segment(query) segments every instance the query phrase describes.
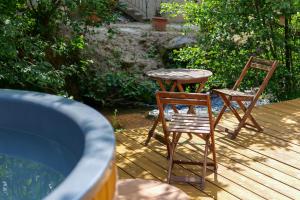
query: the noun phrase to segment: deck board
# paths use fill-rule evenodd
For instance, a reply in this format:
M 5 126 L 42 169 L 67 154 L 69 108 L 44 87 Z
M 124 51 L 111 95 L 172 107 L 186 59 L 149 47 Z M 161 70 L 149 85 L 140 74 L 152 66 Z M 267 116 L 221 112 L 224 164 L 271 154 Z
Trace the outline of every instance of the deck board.
M 183 190 L 194 199 L 300 199 L 300 99 L 293 100 L 254 108 L 253 115 L 262 126 L 265 132 L 261 133 L 252 130 L 243 128 L 238 137 L 234 140 L 229 139 L 226 133 L 218 130 L 215 133 L 217 157 L 219 165 L 217 176 L 209 170 L 207 178 L 206 188 L 202 191 L 197 185 L 187 184 L 175 184 L 175 186 Z M 166 154 L 166 149 L 164 145 L 153 138 L 147 148 L 143 145 L 150 127 L 145 127 L 135 129 L 118 131 L 116 134 L 117 142 L 117 165 L 119 169 L 119 177 L 123 179 L 132 177 L 162 181 L 166 181 L 168 161 L 165 159 Z M 176 155 L 181 159 L 202 159 L 203 147 L 203 143 L 200 138 L 195 137 L 191 140 L 188 140 L 188 135 L 181 138 L 179 147 Z M 201 168 L 197 166 L 175 165 L 174 172 L 177 175 L 201 175 Z M 230 113 L 226 113 L 221 123 L 233 129 L 237 122 Z

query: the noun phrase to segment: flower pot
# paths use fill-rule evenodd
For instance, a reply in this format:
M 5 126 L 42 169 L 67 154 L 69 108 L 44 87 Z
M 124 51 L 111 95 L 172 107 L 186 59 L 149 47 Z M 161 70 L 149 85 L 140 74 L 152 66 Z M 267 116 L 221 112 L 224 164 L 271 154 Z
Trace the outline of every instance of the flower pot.
M 157 31 L 166 31 L 166 27 L 168 20 L 166 18 L 162 17 L 153 17 L 152 20 L 152 27 Z
M 279 24 L 283 26 L 285 26 L 285 16 L 279 16 Z
M 89 17 L 88 15 L 88 22 L 92 24 L 96 24 L 100 22 L 101 22 L 101 18 L 97 16 L 97 14 L 96 13 L 92 13 Z

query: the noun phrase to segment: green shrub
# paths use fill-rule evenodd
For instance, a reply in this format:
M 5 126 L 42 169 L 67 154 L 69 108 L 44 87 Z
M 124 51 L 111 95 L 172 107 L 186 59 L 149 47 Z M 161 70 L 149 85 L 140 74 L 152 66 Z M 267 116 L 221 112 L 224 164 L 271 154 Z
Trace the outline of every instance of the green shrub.
M 88 57 L 83 53 L 86 48 L 86 36 L 89 32 L 88 25 L 100 25 L 113 20 L 115 16 L 113 10 L 117 1 L 111 0 L 84 0 L 78 1 L 68 0 L 64 1 L 60 0 L 51 1 L 47 0 L 13 0 L 9 1 L 0 1 L 0 87 L 5 88 L 14 88 L 41 91 L 68 96 L 72 96 L 76 99 L 82 99 L 83 94 L 81 92 L 79 82 L 85 82 L 80 79 L 88 80 L 89 78 L 80 75 L 92 66 Z
M 209 88 L 220 87 L 232 87 L 245 64 L 251 55 L 255 55 L 263 58 L 277 60 L 281 62 L 267 88 L 267 92 L 271 93 L 275 97 L 274 100 L 279 100 L 299 97 L 300 91 L 300 50 L 300 1 L 296 0 L 288 1 L 279 0 L 273 1 L 248 1 L 244 0 L 240 1 L 213 0 L 200 3 L 196 3 L 192 1 L 186 1 L 182 4 L 178 3 L 166 3 L 162 5 L 163 11 L 172 15 L 182 14 L 186 20 L 187 25 L 194 25 L 198 29 L 197 34 L 198 44 L 194 46 L 181 49 L 172 53 L 172 57 L 174 61 L 189 68 L 202 68 L 212 70 L 214 74 L 209 83 Z M 243 88 L 249 88 L 257 85 L 260 81 L 261 73 L 251 73 L 248 79 L 242 85 Z M 278 22 L 281 16 L 285 17 L 284 25 Z
M 154 95 L 157 88 L 156 84 L 154 82 L 145 80 L 136 76 L 136 75 L 126 72 L 118 71 L 120 72 L 107 72 L 103 74 L 100 72 L 91 71 L 93 72 L 87 72 L 86 76 L 90 77 L 89 82 L 81 83 L 81 88 L 86 97 L 97 100 L 103 104 L 101 105 L 107 105 L 122 104 L 130 102 L 135 102 L 154 103 L 155 100 Z M 83 78 L 82 81 L 86 81 Z

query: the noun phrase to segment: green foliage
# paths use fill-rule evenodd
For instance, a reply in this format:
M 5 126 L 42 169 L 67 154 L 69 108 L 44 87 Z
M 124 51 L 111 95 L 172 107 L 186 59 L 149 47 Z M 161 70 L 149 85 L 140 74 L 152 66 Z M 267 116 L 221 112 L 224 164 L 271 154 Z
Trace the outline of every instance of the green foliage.
M 102 102 L 102 104 L 110 103 L 111 104 L 119 104 L 129 102 L 129 101 L 136 102 L 153 103 L 154 99 L 154 95 L 157 88 L 155 82 L 143 80 L 135 75 L 130 73 L 121 71 L 117 72 L 107 72 L 103 74 L 99 72 L 93 71 L 87 71 L 85 75 L 86 76 L 90 77 L 88 83 L 82 83 L 81 85 L 82 89 L 88 98 L 96 99 L 98 101 Z
M 82 94 L 78 83 L 89 78 L 81 75 L 90 67 L 91 62 L 84 52 L 86 48 L 86 36 L 89 31 L 88 25 L 100 25 L 108 22 L 114 19 L 113 11 L 115 4 L 115 0 L 64 0 L 66 1 L 58 0 L 6 0 L 0 2 L 0 87 L 9 88 L 15 88 L 40 91 L 71 96 L 77 99 L 81 99 L 86 94 Z
M 254 55 L 268 59 L 280 60 L 280 64 L 267 89 L 274 95 L 276 99 L 281 99 L 292 98 L 291 94 L 299 93 L 300 89 L 300 50 L 300 2 L 297 0 L 261 0 L 251 1 L 245 0 L 235 1 L 219 0 L 203 1 L 201 4 L 186 0 L 184 4 L 176 3 L 166 3 L 161 5 L 164 12 L 174 16 L 180 14 L 184 16 L 188 25 L 194 25 L 198 30 L 197 34 L 198 44 L 192 47 L 184 48 L 174 52 L 172 56 L 175 61 L 185 65 L 190 68 L 203 68 L 212 70 L 214 75 L 209 84 L 211 88 L 216 87 L 231 87 L 243 68 L 249 56 Z M 243 88 L 248 88 L 256 85 L 260 82 L 259 78 L 263 75 L 252 72 L 249 77 L 243 84 Z M 281 25 L 279 22 L 279 17 L 285 19 Z
M 5 189 L 0 192 L 0 199 L 4 199 L 8 200 L 15 199 L 41 199 L 51 192 L 64 180 L 64 176 L 57 171 L 41 163 L 29 160 L 11 156 L 4 154 L 0 154 L 0 176 Z

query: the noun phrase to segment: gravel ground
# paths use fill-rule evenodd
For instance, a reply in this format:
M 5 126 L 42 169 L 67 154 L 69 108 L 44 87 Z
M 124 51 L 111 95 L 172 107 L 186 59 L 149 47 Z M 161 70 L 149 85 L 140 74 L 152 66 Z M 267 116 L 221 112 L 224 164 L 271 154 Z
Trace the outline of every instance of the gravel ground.
M 211 96 L 212 110 L 214 114 L 219 113 L 222 108 L 223 104 L 223 103 L 222 99 L 218 96 L 217 95 L 213 95 Z M 165 115 L 167 119 L 174 113 L 173 109 L 169 106 L 165 108 Z M 256 106 L 265 105 L 270 103 L 271 102 L 267 99 L 259 99 L 256 104 Z M 195 108 L 197 114 L 205 113 L 207 109 L 207 108 L 198 106 L 200 107 L 198 107 Z M 159 113 L 158 109 L 154 109 L 149 112 L 149 116 L 152 117 L 157 117 Z M 188 107 L 186 106 L 177 106 L 178 111 L 181 113 L 186 113 L 188 109 Z M 232 104 L 234 108 L 239 108 L 238 104 L 235 102 L 232 103 Z M 244 105 L 247 106 L 249 105 L 249 102 L 244 102 Z M 229 110 L 228 108 L 227 111 Z

